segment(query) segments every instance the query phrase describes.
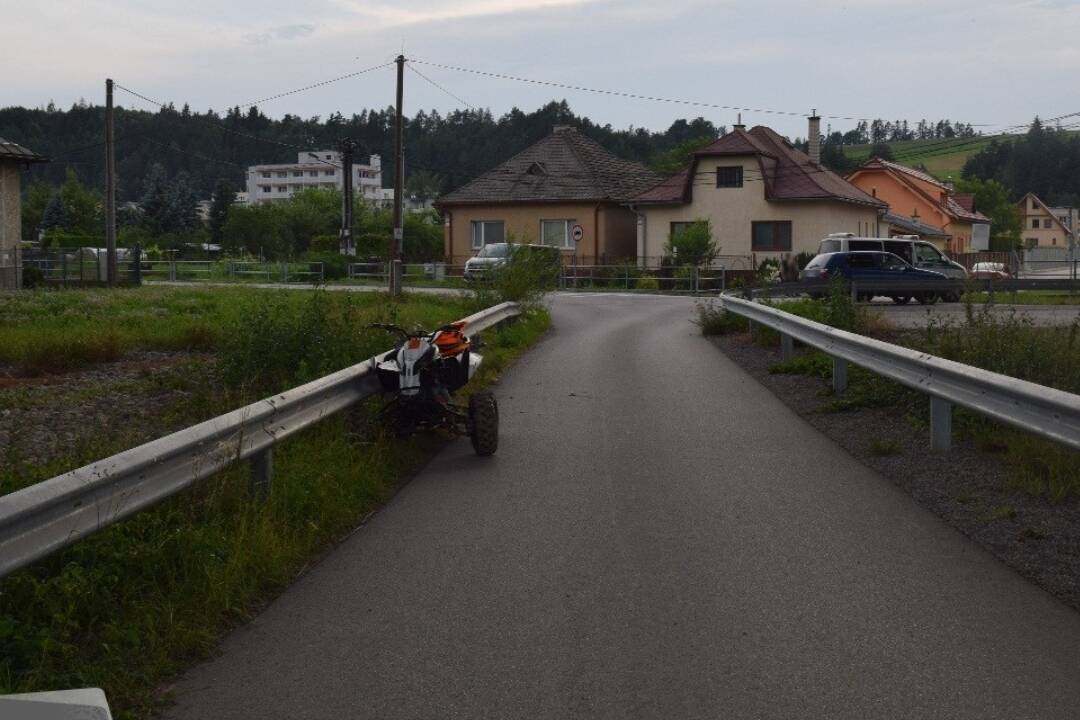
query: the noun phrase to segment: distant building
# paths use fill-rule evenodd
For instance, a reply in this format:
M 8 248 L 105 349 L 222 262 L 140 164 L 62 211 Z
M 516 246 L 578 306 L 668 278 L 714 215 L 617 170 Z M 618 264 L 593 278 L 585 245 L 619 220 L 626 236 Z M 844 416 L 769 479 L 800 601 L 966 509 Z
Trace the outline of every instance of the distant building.
M 21 239 L 21 171 L 31 163 L 47 162 L 46 158 L 15 143 L 0 138 L 0 290 L 17 289 L 22 286 L 19 246 Z
M 254 204 L 271 201 L 283 201 L 300 191 L 310 188 L 335 188 L 342 191 L 344 184 L 341 152 L 324 150 L 298 153 L 298 162 L 291 164 L 257 165 L 248 167 L 246 204 Z M 379 155 L 371 155 L 368 164 L 353 163 L 353 186 L 356 196 L 374 204 L 380 198 L 381 184 L 381 159 Z
M 510 241 L 549 245 L 559 248 L 564 258 L 588 263 L 636 257 L 636 215 L 622 204 L 662 179 L 640 163 L 619 158 L 576 129 L 557 125 L 553 132 L 496 167 L 434 202 L 444 219 L 445 255 L 457 265 L 488 244 Z
M 1067 224 L 1076 222 L 1075 217 L 1071 217 L 1073 209 L 1065 208 L 1057 208 L 1065 211 L 1065 217 L 1046 205 L 1034 193 L 1027 193 L 1017 204 L 1022 220 L 1022 236 L 1025 248 L 1029 249 L 1051 247 L 1067 248 L 1075 240 L 1074 230 Z
M 913 222 L 934 228 L 940 235 L 926 237 L 948 253 L 960 253 L 989 249 L 990 220 L 975 209 L 973 195 L 956 193 L 950 187 L 921 171 L 874 157 L 848 175 L 848 181 L 877 199 L 885 201 L 894 216 L 910 218 Z
M 731 132 L 693 153 L 688 168 L 633 198 L 632 205 L 639 214 L 639 257 L 658 258 L 664 254 L 668 241 L 700 219 L 709 219 L 715 240 L 728 268 L 752 268 L 764 259 L 778 259 L 789 254 L 816 253 L 820 240 L 830 233 L 847 232 L 870 237 L 879 236 L 879 215 L 887 209 L 885 203 L 869 195 L 820 164 L 820 145 L 812 142 L 809 154 L 800 151 L 772 129 L 760 125 L 748 131 L 740 124 Z M 810 138 L 819 137 L 819 118 L 810 117 Z

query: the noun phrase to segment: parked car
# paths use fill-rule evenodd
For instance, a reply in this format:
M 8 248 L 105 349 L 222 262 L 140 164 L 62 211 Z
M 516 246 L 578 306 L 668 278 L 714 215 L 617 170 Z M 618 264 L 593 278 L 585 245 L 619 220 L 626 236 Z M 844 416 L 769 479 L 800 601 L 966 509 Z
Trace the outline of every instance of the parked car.
M 476 280 L 485 278 L 494 270 L 505 265 L 513 257 L 536 261 L 550 267 L 550 274 L 557 283 L 561 259 L 559 249 L 555 247 L 535 244 L 492 243 L 485 246 L 473 257 L 466 262 L 463 273 L 464 280 Z
M 913 297 L 923 304 L 932 304 L 938 300 L 940 292 L 932 290 L 914 290 L 911 286 L 912 282 L 925 281 L 931 283 L 947 280 L 943 274 L 914 267 L 894 253 L 869 251 L 823 253 L 814 257 L 800 273 L 800 280 L 828 280 L 834 278 L 842 278 L 847 282 L 855 282 L 857 298 L 868 300 L 875 296 L 889 296 L 896 304 L 907 304 Z M 877 286 L 873 291 L 857 292 L 860 281 Z
M 979 280 L 1009 280 L 1013 277 L 1007 266 L 1003 263 L 995 262 L 978 262 L 973 265 L 969 276 L 974 279 Z
M 820 242 L 818 252 L 882 251 L 897 255 L 911 265 L 919 269 L 935 272 L 953 279 L 964 280 L 969 276 L 964 266 L 953 261 L 929 242 L 922 240 L 916 235 L 907 235 L 885 238 L 858 237 L 851 233 L 835 233 L 828 236 Z M 943 294 L 946 301 L 959 301 L 960 292 L 951 291 Z
M 477 254 L 467 261 L 464 268 L 463 275 L 465 280 L 473 280 L 485 278 L 493 270 L 506 264 L 511 252 L 511 243 L 491 243 L 482 247 Z

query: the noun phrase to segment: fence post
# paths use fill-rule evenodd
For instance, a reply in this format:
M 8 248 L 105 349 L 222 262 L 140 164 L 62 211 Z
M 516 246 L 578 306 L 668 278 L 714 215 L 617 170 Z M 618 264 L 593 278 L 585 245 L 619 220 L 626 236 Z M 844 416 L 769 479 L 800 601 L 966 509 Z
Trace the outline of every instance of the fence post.
M 250 472 L 250 479 L 249 492 L 251 496 L 259 500 L 264 500 L 271 490 L 273 470 L 273 449 L 271 445 L 263 450 L 251 456 L 249 460 Z
M 141 247 L 136 243 L 132 249 L 133 268 L 132 279 L 136 285 L 141 286 L 142 282 L 141 253 Z
M 952 403 L 936 396 L 930 396 L 930 418 L 931 450 L 941 452 L 949 451 L 951 447 Z
M 64 288 L 67 288 L 67 257 L 62 247 L 58 252 L 60 256 L 61 272 L 61 283 Z
M 696 265 L 691 267 L 691 291 L 693 295 L 697 295 L 699 286 L 698 279 L 698 268 Z
M 721 292 L 726 292 L 726 269 L 725 265 L 720 267 L 721 277 Z
M 176 260 L 170 260 L 169 265 L 169 280 L 175 282 L 177 278 L 176 267 Z
M 832 360 L 833 364 L 832 375 L 832 382 L 834 393 L 839 394 L 845 391 L 848 385 L 848 361 L 842 358 L 834 357 Z
M 784 333 L 781 333 L 781 359 L 785 361 L 790 360 L 793 356 L 794 352 L 793 337 Z

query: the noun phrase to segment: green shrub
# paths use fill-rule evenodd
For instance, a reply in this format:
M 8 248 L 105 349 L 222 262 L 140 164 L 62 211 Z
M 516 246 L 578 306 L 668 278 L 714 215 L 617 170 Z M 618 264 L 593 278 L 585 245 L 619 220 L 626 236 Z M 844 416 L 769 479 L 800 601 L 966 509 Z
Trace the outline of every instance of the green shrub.
M 25 266 L 22 271 L 22 287 L 26 289 L 32 289 L 44 283 L 44 275 L 38 266 Z
M 317 254 L 326 253 L 339 253 L 340 249 L 340 240 L 338 236 L 332 235 L 317 235 L 312 238 L 309 247 L 309 252 Z
M 694 322 L 701 328 L 702 334 L 706 336 L 725 335 L 743 331 L 746 326 L 746 319 L 725 310 L 717 301 L 711 301 L 696 303 L 698 317 Z
M 650 274 L 644 273 L 636 280 L 636 288 L 640 290 L 659 290 L 659 284 L 656 278 Z
M 351 256 L 343 255 L 335 251 L 321 251 L 319 252 L 309 252 L 305 254 L 304 259 L 307 262 L 320 262 L 323 264 L 324 280 L 330 280 L 342 279 L 348 276 L 348 264 L 357 262 L 356 256 Z

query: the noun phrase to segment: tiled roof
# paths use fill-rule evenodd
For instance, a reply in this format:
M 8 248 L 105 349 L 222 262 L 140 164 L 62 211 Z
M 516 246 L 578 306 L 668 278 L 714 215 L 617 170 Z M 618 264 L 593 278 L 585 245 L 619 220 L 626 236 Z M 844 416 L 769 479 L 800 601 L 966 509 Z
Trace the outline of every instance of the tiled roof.
M 459 204 L 539 202 L 627 201 L 660 181 L 661 177 L 640 163 L 619 158 L 574 128 L 558 126 L 552 133 L 497 167 L 439 199 L 436 204 L 441 206 Z
M 923 238 L 931 237 L 934 238 L 948 238 L 949 234 L 942 229 L 913 219 L 909 217 L 905 217 L 892 212 L 888 212 L 883 215 L 882 219 L 887 223 L 900 229 L 909 234 L 916 234 Z
M 954 194 L 949 187 L 927 173 L 893 162 L 883 160 L 875 157 L 860 166 L 855 172 L 863 170 L 875 170 L 886 169 L 930 184 L 946 196 L 943 209 L 947 213 L 957 219 L 973 223 L 989 223 L 990 219 L 981 213 L 974 210 L 974 195 L 965 193 Z M 940 202 L 939 198 L 930 196 L 925 190 L 914 185 L 910 185 L 914 190 L 921 193 L 936 204 Z
M 31 151 L 15 143 L 0 137 L 0 158 L 19 160 L 25 162 L 47 162 L 47 158 Z
M 759 125 L 748 132 L 739 128 L 694 153 L 690 168 L 683 172 L 656 185 L 635 198 L 635 202 L 650 203 L 688 203 L 691 199 L 692 178 L 698 176 L 697 167 L 702 159 L 712 157 L 753 155 L 759 159 L 762 177 L 747 177 L 744 182 L 764 181 L 766 198 L 771 201 L 810 200 L 832 200 L 859 204 L 885 209 L 885 204 L 856 187 L 835 173 L 816 163 L 771 129 Z

